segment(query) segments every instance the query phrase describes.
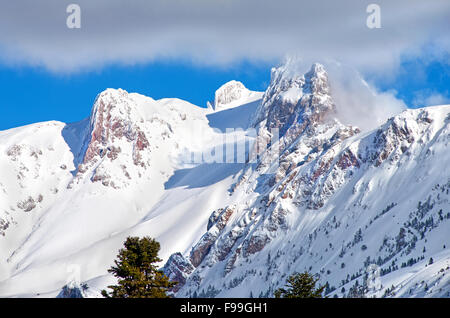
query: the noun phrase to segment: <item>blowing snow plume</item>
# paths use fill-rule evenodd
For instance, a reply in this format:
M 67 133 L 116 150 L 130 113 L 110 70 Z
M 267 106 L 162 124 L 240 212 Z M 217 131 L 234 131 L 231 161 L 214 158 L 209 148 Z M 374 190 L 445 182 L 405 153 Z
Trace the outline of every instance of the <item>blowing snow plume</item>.
M 389 118 L 398 114 L 407 108 L 404 102 L 400 99 L 396 98 L 393 91 L 380 92 L 374 87 L 364 80 L 362 76 L 353 68 L 335 61 L 321 61 L 327 74 L 332 97 L 336 107 L 336 116 L 342 123 L 358 127 L 363 131 L 367 131 L 375 128 L 386 121 Z M 294 55 L 285 58 L 284 67 L 288 76 L 292 76 L 292 74 L 303 74 L 308 71 L 313 61 L 306 60 Z
M 404 102 L 400 99 L 396 98 L 393 91 L 380 92 L 374 87 L 367 83 L 355 69 L 343 65 L 339 63 L 329 63 L 327 67 L 328 74 L 333 97 L 336 104 L 337 116 L 344 124 L 348 124 L 359 127 L 363 131 L 371 130 L 383 123 L 389 118 L 398 114 L 407 108 Z

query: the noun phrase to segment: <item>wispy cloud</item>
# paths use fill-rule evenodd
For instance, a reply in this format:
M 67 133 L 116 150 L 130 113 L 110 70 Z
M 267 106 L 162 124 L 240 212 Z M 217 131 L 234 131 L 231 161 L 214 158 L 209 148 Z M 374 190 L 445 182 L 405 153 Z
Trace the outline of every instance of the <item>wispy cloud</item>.
M 417 107 L 434 106 L 439 105 L 450 104 L 450 95 L 448 91 L 441 93 L 428 90 L 421 90 L 423 91 L 416 92 L 415 97 L 413 101 L 413 106 Z
M 376 87 L 364 80 L 360 73 L 351 67 L 343 65 L 340 63 L 329 63 L 327 67 L 332 94 L 334 100 L 336 104 L 337 116 L 343 123 L 359 127 L 363 131 L 367 131 L 375 128 L 385 122 L 388 118 L 396 115 L 407 108 L 403 100 L 396 98 L 396 91 L 388 91 L 382 92 L 378 91 Z
M 450 40 L 448 34 L 448 17 L 450 13 L 450 2 L 446 0 L 423 1 L 419 0 L 380 0 L 376 2 L 381 8 L 381 29 L 369 29 L 366 25 L 366 7 L 372 1 L 342 1 L 256 0 L 136 0 L 132 1 L 114 0 L 40 0 L 16 0 L 2 3 L 0 14 L 0 29 L 6 31 L 0 33 L 0 57 L 3 63 L 23 65 L 39 65 L 55 72 L 75 72 L 100 68 L 110 63 L 132 64 L 153 61 L 157 59 L 186 59 L 200 64 L 223 65 L 244 59 L 268 61 L 277 60 L 289 52 L 299 52 L 305 59 L 316 60 L 332 58 L 354 66 L 361 70 L 392 70 L 404 54 L 422 54 L 421 47 L 426 43 L 433 42 L 435 59 L 450 51 Z M 82 9 L 81 29 L 67 29 L 66 24 L 66 6 L 75 1 Z

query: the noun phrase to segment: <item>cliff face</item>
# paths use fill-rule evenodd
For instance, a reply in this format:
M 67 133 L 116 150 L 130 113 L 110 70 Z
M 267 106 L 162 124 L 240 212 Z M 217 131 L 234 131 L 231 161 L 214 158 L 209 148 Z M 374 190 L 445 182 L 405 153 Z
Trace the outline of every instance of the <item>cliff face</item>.
M 88 173 L 92 182 L 99 182 L 103 185 L 118 188 L 126 186 L 128 180 L 132 178 L 125 165 L 116 164 L 114 161 L 126 163 L 131 161 L 138 171 L 138 175 L 142 175 L 150 161 L 151 151 L 149 148 L 149 142 L 143 128 L 144 119 L 138 108 L 136 102 L 123 90 L 106 90 L 99 95 L 95 101 L 90 120 L 90 131 L 85 138 L 85 143 L 87 147 L 83 157 L 82 162 L 77 168 L 77 172 L 74 182 L 78 181 Z M 122 176 L 111 176 L 110 170 L 118 165 L 122 167 Z

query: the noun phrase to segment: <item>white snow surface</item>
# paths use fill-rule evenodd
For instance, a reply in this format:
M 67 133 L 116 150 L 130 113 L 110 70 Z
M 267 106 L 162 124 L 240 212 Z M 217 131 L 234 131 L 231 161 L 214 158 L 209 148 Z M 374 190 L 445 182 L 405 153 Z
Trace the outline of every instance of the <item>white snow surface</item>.
M 173 253 L 180 252 L 188 262 L 194 261 L 193 254 L 197 250 L 202 256 L 176 296 L 238 297 L 270 296 L 291 273 L 306 270 L 317 274 L 321 283 L 330 285 L 329 296 L 348 297 L 352 287 L 364 286 L 365 297 L 450 297 L 450 104 L 406 111 L 392 118 L 375 130 L 362 133 L 329 119 L 315 123 L 301 133 L 289 132 L 281 138 L 281 156 L 274 158 L 268 150 L 254 163 L 191 162 L 190 158 L 209 152 L 225 140 L 256 141 L 252 124 L 262 111 L 262 93 L 250 91 L 235 82 L 229 82 L 217 91 L 214 111 L 177 99 L 154 99 L 122 90 L 108 89 L 97 96 L 90 118 L 78 123 L 44 122 L 0 132 L 0 297 L 57 297 L 64 286 L 88 285 L 84 297 L 100 297 L 100 291 L 116 280 L 107 272 L 127 236 L 152 236 L 161 243 L 162 267 Z M 303 75 L 293 74 L 290 79 L 278 78 L 282 88 L 270 87 L 287 103 L 297 103 L 302 94 L 299 83 L 304 80 Z M 265 138 L 264 118 L 258 118 L 258 136 Z M 320 66 L 314 65 L 320 76 L 324 71 Z

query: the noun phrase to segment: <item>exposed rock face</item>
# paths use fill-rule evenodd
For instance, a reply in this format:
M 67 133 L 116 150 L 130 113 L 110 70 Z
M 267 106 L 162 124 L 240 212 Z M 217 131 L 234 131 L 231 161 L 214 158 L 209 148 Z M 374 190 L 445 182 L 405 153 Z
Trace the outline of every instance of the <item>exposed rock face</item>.
M 175 253 L 170 256 L 163 269 L 166 276 L 168 276 L 171 281 L 177 282 L 179 283 L 172 288 L 172 292 L 176 292 L 183 287 L 185 283 L 187 278 L 194 270 L 194 266 L 188 260 L 183 257 L 181 253 Z
M 76 177 L 73 182 L 79 182 L 88 171 L 93 174 L 90 176 L 92 182 L 100 182 L 105 186 L 116 188 L 122 187 L 126 185 L 126 179 L 129 179 L 129 174 L 125 168 L 123 180 L 115 178 L 113 181 L 108 171 L 113 162 L 122 156 L 127 157 L 131 155 L 132 161 L 134 165 L 145 170 L 148 164 L 149 141 L 141 126 L 145 122 L 137 109 L 135 101 L 130 97 L 126 91 L 120 89 L 118 90 L 108 89 L 100 94 L 97 98 L 94 104 L 90 119 L 90 133 L 86 138 L 87 147 L 82 162 L 78 168 Z
M 224 209 L 220 209 L 212 213 L 210 217 L 208 222 L 207 231 L 193 248 L 190 254 L 190 260 L 194 267 L 198 267 L 205 257 L 209 252 L 211 248 L 216 243 L 216 240 L 220 234 L 224 229 L 230 218 L 235 211 L 235 207 L 227 207 Z M 226 247 L 222 252 L 222 254 L 224 250 L 227 251 Z M 228 254 L 227 252 L 224 254 Z
M 255 254 L 260 251 L 270 242 L 270 238 L 266 235 L 257 235 L 250 237 L 248 241 L 246 241 L 245 250 L 244 256 L 248 256 L 254 254 Z
M 315 63 L 307 73 L 303 75 L 292 74 L 290 69 L 285 65 L 272 70 L 271 81 L 270 85 L 264 94 L 263 101 L 256 116 L 256 123 L 265 120 L 266 129 L 278 128 L 280 131 L 280 135 L 284 135 L 289 128 L 293 129 L 298 125 L 316 123 L 324 119 L 326 115 L 336 110 L 330 94 L 330 89 L 328 81 L 328 75 L 321 64 Z
M 113 145 L 116 139 L 123 139 L 133 144 L 136 149 L 133 153 L 134 158 L 139 157 L 139 152 L 148 147 L 149 143 L 144 133 L 138 125 L 140 120 L 133 111 L 134 102 L 128 98 L 128 92 L 120 90 L 108 90 L 100 94 L 95 102 L 91 117 L 91 138 L 84 160 L 84 165 L 97 156 L 103 157 L 106 155 L 113 160 L 117 157 L 117 153 L 120 153 L 120 147 L 114 147 Z M 146 165 L 135 159 L 135 164 Z
M 17 207 L 21 209 L 25 212 L 28 212 L 32 210 L 36 207 L 36 199 L 35 201 L 32 197 L 28 197 L 27 199 L 23 201 L 18 203 L 17 206 Z
M 8 223 L 10 222 L 4 219 L 0 219 L 0 235 L 5 236 L 5 232 L 8 228 L 10 223 Z
M 193 248 L 190 254 L 190 260 L 194 267 L 198 267 L 209 252 L 211 247 L 214 243 L 217 238 L 217 233 L 212 233 L 209 231 L 204 234 L 200 240 Z
M 213 226 L 215 225 L 218 229 L 220 231 L 223 229 L 228 222 L 230 218 L 234 212 L 235 207 L 228 207 L 224 209 L 217 209 L 219 210 L 213 212 L 210 217 L 208 223 L 207 230 L 208 230 Z
M 335 107 L 328 82 L 328 76 L 322 65 L 315 63 L 305 75 L 299 75 L 291 70 L 288 64 L 272 70 L 272 77 L 271 84 L 265 93 L 261 106 L 258 110 L 257 117 L 262 118 L 259 124 L 259 137 L 271 134 L 270 130 L 275 128 L 280 129 L 280 137 L 277 157 L 270 150 L 262 154 L 256 170 L 258 174 L 263 173 L 273 160 L 278 160 L 278 167 L 273 175 L 263 187 L 267 191 L 264 200 L 268 208 L 277 197 L 292 200 L 297 204 L 305 205 L 311 208 L 320 208 L 323 204 L 322 193 L 327 192 L 330 196 L 334 191 L 317 190 L 317 182 L 321 182 L 323 177 L 328 176 L 328 171 L 335 166 L 336 148 L 346 139 L 351 137 L 360 132 L 358 128 L 343 125 L 333 117 L 335 113 Z M 350 167 L 359 167 L 357 160 L 350 151 L 337 162 L 338 167 L 346 170 Z M 259 177 L 244 176 L 251 181 Z
M 373 140 L 376 150 L 371 153 L 370 160 L 375 164 L 373 165 L 378 166 L 390 156 L 394 159 L 394 157 L 398 159 L 401 154 L 407 151 L 414 141 L 414 134 L 408 126 L 406 119 L 392 118 L 385 125 L 384 129 L 379 129 Z M 427 126 L 431 123 L 427 121 L 423 121 L 419 126 Z
M 359 129 L 342 125 L 335 117 L 335 107 L 328 81 L 328 76 L 322 65 L 315 63 L 306 74 L 300 75 L 292 71 L 288 63 L 272 70 L 271 84 L 266 91 L 262 102 L 256 114 L 254 124 L 259 128 L 257 140 L 254 147 L 258 147 L 260 143 L 267 144 L 276 129 L 280 138 L 277 145 L 279 153 L 274 153 L 269 151 L 262 155 L 258 169 L 261 173 L 279 154 L 280 166 L 276 175 L 277 182 L 301 162 L 305 163 L 311 161 L 322 153 L 326 149 L 359 132 Z
M 240 81 L 232 81 L 228 82 L 220 87 L 215 93 L 215 99 L 214 106 L 215 110 L 225 107 L 230 104 L 244 98 L 249 96 L 250 92 Z

